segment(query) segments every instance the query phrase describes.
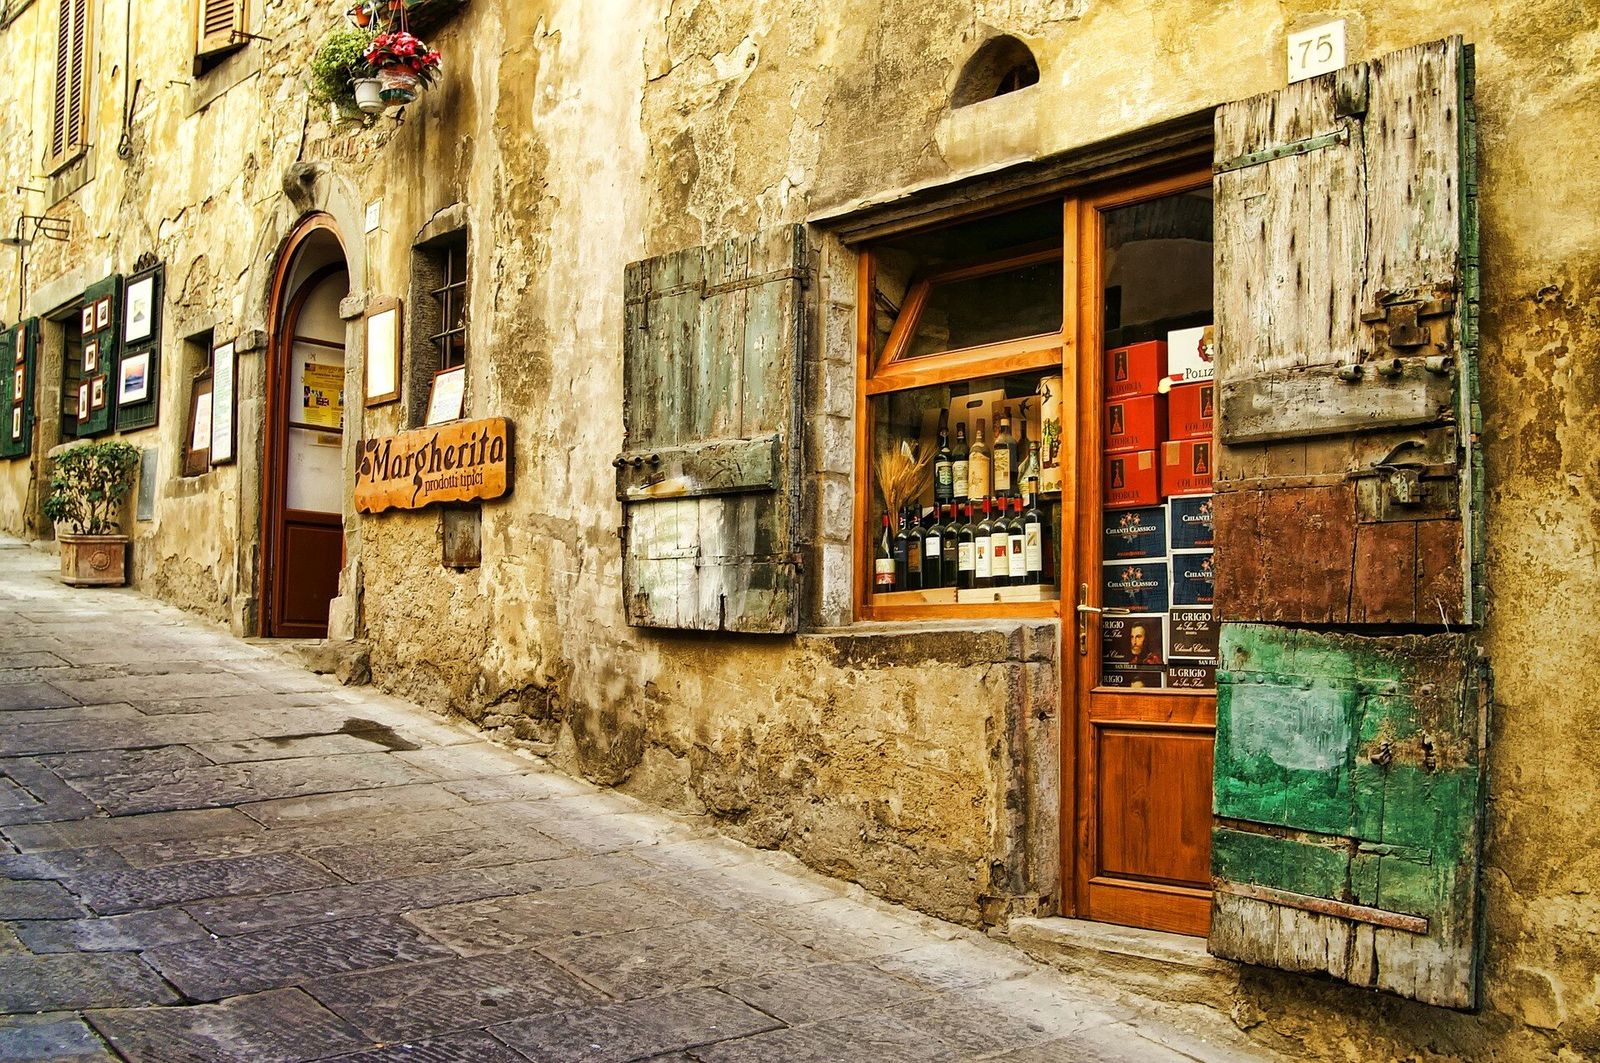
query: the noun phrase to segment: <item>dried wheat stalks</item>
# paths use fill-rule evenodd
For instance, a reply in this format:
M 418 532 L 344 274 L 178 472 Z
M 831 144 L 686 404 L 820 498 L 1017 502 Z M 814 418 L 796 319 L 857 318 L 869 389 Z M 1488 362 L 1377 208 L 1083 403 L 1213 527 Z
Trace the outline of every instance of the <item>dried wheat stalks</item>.
M 903 439 L 898 448 L 891 447 L 886 453 L 881 453 L 875 463 L 879 486 L 888 513 L 898 515 L 902 507 L 913 499 L 920 498 L 930 485 L 932 476 L 932 463 L 922 458 L 920 442 L 914 445 Z

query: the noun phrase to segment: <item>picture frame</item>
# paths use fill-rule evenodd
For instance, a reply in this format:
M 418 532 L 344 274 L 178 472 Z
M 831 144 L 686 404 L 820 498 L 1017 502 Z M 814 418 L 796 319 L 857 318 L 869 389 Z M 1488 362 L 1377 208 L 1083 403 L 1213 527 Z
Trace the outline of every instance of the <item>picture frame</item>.
M 426 424 L 430 426 L 460 419 L 463 413 L 465 376 L 465 365 L 437 371 L 431 384 Z
M 95 331 L 95 312 L 96 304 L 91 303 L 84 306 L 81 311 L 80 324 L 80 333 L 86 337 L 93 335 Z
M 111 311 L 112 301 L 110 297 L 106 296 L 97 301 L 95 305 L 95 331 L 102 331 L 110 327 L 111 321 Z
M 15 364 L 19 366 L 24 365 L 26 361 L 26 329 L 19 326 L 16 331 L 15 344 Z
M 210 370 L 206 370 L 195 377 L 191 389 L 191 398 L 186 429 L 183 468 L 183 476 L 194 476 L 206 472 L 210 464 L 210 442 L 212 435 L 212 383 Z
M 88 380 L 81 380 L 78 385 L 75 417 L 80 422 L 86 419 L 89 412 L 90 384 Z
M 14 442 L 20 441 L 23 433 L 23 407 L 20 405 L 13 406 L 11 422 L 11 440 Z
M 210 412 L 208 419 L 210 435 L 207 449 L 209 465 L 231 463 L 235 457 L 235 415 L 234 400 L 237 363 L 235 342 L 231 341 L 215 346 L 212 357 Z
M 105 373 L 91 378 L 90 383 L 90 410 L 98 410 L 104 408 L 107 402 L 107 377 Z
M 24 366 L 19 365 L 14 370 L 12 393 L 12 405 L 20 405 L 24 401 L 26 389 L 26 372 Z
M 367 311 L 365 335 L 364 385 L 364 405 L 369 408 L 397 401 L 400 397 L 400 374 L 403 328 L 401 299 L 385 295 L 374 301 Z
M 83 371 L 87 374 L 92 374 L 98 371 L 100 348 L 98 338 L 91 338 L 84 343 L 83 350 Z
M 151 337 L 154 331 L 154 324 L 156 280 L 154 273 L 148 273 L 130 281 L 125 291 L 123 338 L 125 344 L 137 343 Z
M 120 362 L 118 372 L 117 402 L 119 407 L 139 403 L 148 399 L 150 392 L 151 352 L 143 351 L 124 357 Z

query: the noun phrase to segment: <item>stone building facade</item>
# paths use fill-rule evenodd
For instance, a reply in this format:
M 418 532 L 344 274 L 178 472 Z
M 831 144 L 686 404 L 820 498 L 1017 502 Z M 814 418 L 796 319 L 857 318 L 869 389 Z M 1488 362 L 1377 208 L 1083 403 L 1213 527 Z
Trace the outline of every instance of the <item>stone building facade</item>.
M 311 100 L 305 70 L 343 4 L 245 0 L 226 46 L 199 58 L 193 0 L 15 0 L 3 6 L 5 226 L 18 253 L 0 256 L 0 322 L 34 321 L 28 454 L 0 461 L 0 530 L 44 541 L 55 534 L 40 514 L 52 449 L 68 441 L 84 293 L 159 269 L 155 423 L 106 430 L 148 453 L 130 531 L 134 585 L 246 635 L 298 633 L 285 525 L 286 462 L 328 471 L 337 520 L 308 535 L 331 562 L 327 634 L 368 647 L 374 683 L 532 747 L 566 769 L 689 814 L 919 909 L 974 925 L 1083 913 L 1071 870 L 1081 820 L 1071 586 L 1059 618 L 1024 609 L 874 619 L 862 590 L 869 470 L 860 464 L 865 354 L 879 308 L 863 304 L 862 257 L 878 242 L 988 213 L 1211 168 L 1215 108 L 1285 87 L 1285 35 L 1327 20 L 1317 8 L 1255 1 L 983 0 L 975 3 L 541 2 L 470 0 L 428 34 L 444 55 L 445 76 L 402 114 L 363 121 Z M 1320 1059 L 1581 1059 L 1600 1054 L 1599 754 L 1586 735 L 1600 724 L 1600 669 L 1573 627 L 1600 581 L 1594 345 L 1600 336 L 1598 133 L 1600 12 L 1585 3 L 1494 3 L 1342 6 L 1350 64 L 1457 34 L 1474 48 L 1481 295 L 1477 360 L 1481 614 L 1463 622 L 1493 668 L 1482 813 L 1481 926 L 1475 1007 L 1453 1010 L 1256 965 L 1229 967 L 1223 1005 L 1265 1045 Z M 629 264 L 799 224 L 807 235 L 796 372 L 792 634 L 631 627 L 616 457 L 630 453 L 624 429 Z M 439 292 L 456 282 L 464 334 L 464 417 L 510 419 L 514 442 L 509 493 L 481 504 L 362 514 L 353 503 L 359 445 L 421 424 L 438 360 Z M 300 358 L 285 314 L 308 277 L 339 277 L 295 309 L 343 349 L 343 432 L 285 427 L 280 370 Z M 193 392 L 231 347 L 235 459 L 193 464 Z M 367 318 L 391 296 L 400 306 L 398 402 L 365 405 Z M 82 18 L 82 136 L 54 145 L 61 18 Z

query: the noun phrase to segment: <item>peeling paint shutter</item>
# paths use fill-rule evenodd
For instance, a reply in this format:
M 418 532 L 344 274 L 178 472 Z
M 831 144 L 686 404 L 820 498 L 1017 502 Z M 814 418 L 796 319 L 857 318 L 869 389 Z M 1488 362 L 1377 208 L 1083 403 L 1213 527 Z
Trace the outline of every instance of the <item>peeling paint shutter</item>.
M 800 376 L 813 265 L 803 226 L 789 226 L 671 254 L 628 265 L 625 276 L 624 402 L 625 450 L 616 458 L 618 499 L 623 503 L 623 586 L 626 617 L 635 626 L 768 633 L 794 632 L 798 623 L 799 577 L 797 558 Z
M 36 368 L 38 339 L 38 319 L 28 319 L 0 333 L 0 365 L 3 369 L 3 380 L 0 384 L 0 459 L 14 459 L 31 455 L 35 409 Z M 17 369 L 22 369 L 22 388 L 18 392 L 16 374 Z
M 83 336 L 85 348 L 92 342 L 98 343 L 98 363 L 94 371 L 84 371 L 83 379 L 89 381 L 93 392 L 94 381 L 103 378 L 104 402 L 97 408 L 91 408 L 86 417 L 80 410 L 76 434 L 80 438 L 102 435 L 111 429 L 111 411 L 114 404 L 119 362 L 122 278 L 116 274 L 88 287 L 83 296 L 85 306 L 98 306 L 102 300 L 109 300 L 108 323 L 104 328 L 98 327 Z
M 1218 415 L 1216 602 L 1223 625 L 1218 697 L 1211 950 L 1221 956 L 1285 969 L 1317 972 L 1436 1004 L 1471 1008 L 1477 997 L 1478 878 L 1486 683 L 1471 629 L 1481 614 L 1476 385 L 1477 284 L 1472 51 L 1454 38 L 1401 51 L 1218 110 L 1215 173 Z
M 244 0 L 198 0 L 197 9 L 198 23 L 196 55 L 203 58 L 236 47 L 239 43 L 236 34 L 244 29 L 243 12 Z

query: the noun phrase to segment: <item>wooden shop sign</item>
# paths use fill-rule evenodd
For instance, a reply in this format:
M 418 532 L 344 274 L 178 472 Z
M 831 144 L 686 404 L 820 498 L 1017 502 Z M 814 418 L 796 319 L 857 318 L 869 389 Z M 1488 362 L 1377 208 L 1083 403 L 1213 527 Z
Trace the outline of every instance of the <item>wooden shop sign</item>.
M 357 465 L 355 502 L 358 512 L 377 513 L 393 508 L 418 509 L 434 503 L 494 499 L 508 493 L 511 471 L 511 425 L 508 418 L 490 418 L 471 421 L 459 421 L 361 441 Z

